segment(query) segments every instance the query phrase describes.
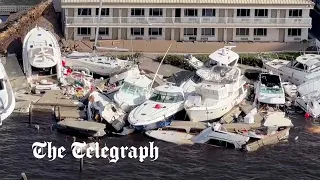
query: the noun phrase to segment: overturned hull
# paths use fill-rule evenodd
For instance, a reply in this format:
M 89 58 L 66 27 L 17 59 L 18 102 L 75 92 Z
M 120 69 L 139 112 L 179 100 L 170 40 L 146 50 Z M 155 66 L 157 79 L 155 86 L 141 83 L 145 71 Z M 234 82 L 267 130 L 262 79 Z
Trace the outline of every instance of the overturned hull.
M 184 132 L 180 132 L 168 130 L 150 130 L 152 131 L 147 131 L 145 134 L 150 137 L 167 142 L 173 143 L 181 145 L 183 144 L 190 145 L 194 144 L 191 139 L 195 136 Z

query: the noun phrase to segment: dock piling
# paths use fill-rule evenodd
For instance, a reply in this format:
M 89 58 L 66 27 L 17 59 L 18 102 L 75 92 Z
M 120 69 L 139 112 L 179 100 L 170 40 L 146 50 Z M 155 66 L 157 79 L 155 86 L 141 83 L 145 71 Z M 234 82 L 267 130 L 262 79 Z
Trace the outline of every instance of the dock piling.
M 21 173 L 22 179 L 23 180 L 27 180 L 27 177 L 25 173 Z
M 80 160 L 80 172 L 84 171 L 83 170 L 83 156 Z
M 33 105 L 31 104 L 29 108 L 29 125 L 33 124 L 32 123 L 33 115 Z
M 60 106 L 56 107 L 58 108 L 58 120 L 61 121 L 61 107 Z

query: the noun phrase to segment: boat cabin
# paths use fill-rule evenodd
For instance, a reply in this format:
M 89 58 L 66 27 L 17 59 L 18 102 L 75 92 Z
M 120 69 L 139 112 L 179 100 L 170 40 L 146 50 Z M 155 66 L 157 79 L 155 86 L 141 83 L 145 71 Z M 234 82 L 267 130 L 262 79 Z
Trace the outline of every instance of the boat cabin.
M 184 95 L 183 90 L 182 88 L 175 86 L 167 85 L 164 85 L 156 87 L 151 96 L 149 99 L 151 101 L 162 103 L 174 103 L 184 101 L 185 99 Z
M 119 91 L 127 94 L 136 95 L 142 96 L 148 93 L 149 91 L 150 86 L 152 81 L 144 75 L 139 75 L 137 76 L 129 77 L 125 79 L 123 84 Z
M 226 46 L 217 50 L 211 54 L 210 53 L 209 57 L 211 60 L 210 64 L 211 66 L 213 65 L 230 66 L 232 67 L 237 65 L 238 59 L 239 59 L 239 55 L 230 49 L 236 46 Z
M 289 67 L 299 71 L 309 72 L 313 72 L 318 71 L 320 70 L 320 55 L 312 54 L 304 54 L 306 55 L 302 55 L 296 58 L 297 59 L 287 64 L 287 67 Z

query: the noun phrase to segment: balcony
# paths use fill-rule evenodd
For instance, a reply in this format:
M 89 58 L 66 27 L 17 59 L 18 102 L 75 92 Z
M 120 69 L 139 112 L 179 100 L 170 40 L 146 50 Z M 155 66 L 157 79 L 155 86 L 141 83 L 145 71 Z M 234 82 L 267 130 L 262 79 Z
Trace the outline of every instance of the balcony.
M 182 26 L 185 27 L 222 27 L 227 28 L 246 27 L 250 27 L 283 28 L 303 28 L 303 27 L 307 28 L 311 27 L 311 18 L 245 18 L 223 17 L 100 17 L 100 26 L 115 27 L 144 27 L 142 26 L 151 27 L 176 27 L 178 28 Z M 97 26 L 98 21 L 98 17 L 66 17 L 66 26 L 71 27 L 92 27 Z

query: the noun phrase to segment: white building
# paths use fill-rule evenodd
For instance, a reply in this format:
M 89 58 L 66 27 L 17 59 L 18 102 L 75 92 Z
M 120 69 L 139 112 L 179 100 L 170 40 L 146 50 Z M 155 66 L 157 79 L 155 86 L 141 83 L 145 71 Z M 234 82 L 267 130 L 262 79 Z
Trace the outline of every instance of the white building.
M 309 15 L 310 10 L 314 8 L 314 3 L 310 0 L 103 0 L 99 33 L 99 39 L 108 39 L 121 40 L 125 39 L 164 40 L 189 41 L 193 40 L 200 41 L 260 41 L 291 42 L 300 41 L 304 39 L 308 39 L 308 31 L 311 26 L 311 19 Z M 99 10 L 99 0 L 61 0 L 62 12 L 62 21 L 64 25 L 64 33 L 66 38 L 75 40 L 88 39 L 93 40 L 95 37 L 95 27 L 97 26 Z

